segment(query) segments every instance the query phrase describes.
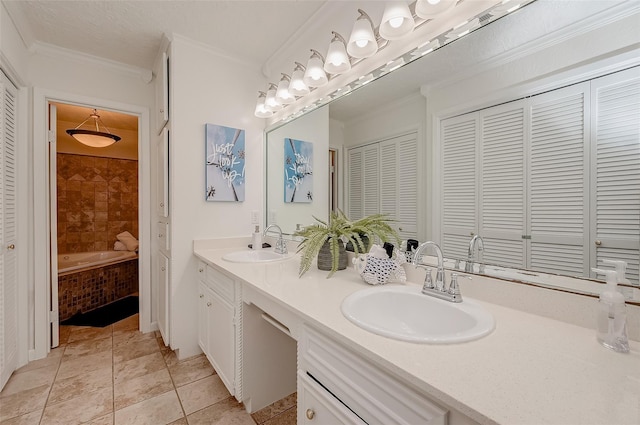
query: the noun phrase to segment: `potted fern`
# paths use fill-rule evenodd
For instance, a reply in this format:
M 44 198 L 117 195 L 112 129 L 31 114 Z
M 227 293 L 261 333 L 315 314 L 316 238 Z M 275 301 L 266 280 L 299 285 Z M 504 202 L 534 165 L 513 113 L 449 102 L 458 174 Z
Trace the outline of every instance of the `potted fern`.
M 316 257 L 319 270 L 331 271 L 327 277 L 331 277 L 337 270 L 344 270 L 347 266 L 347 257 L 344 245 L 345 242 L 350 242 L 356 255 L 366 252 L 367 244 L 361 235 L 366 235 L 370 238 L 376 236 L 384 242 L 392 240 L 399 242 L 398 233 L 388 224 L 393 221 L 385 214 L 374 214 L 352 222 L 341 210 L 330 213 L 330 220 L 326 222 L 313 216 L 317 222 L 296 232 L 293 236 L 301 236 L 303 239 L 298 248 L 297 252 L 301 253 L 301 261 L 299 271 L 300 277 L 309 270 L 313 261 Z

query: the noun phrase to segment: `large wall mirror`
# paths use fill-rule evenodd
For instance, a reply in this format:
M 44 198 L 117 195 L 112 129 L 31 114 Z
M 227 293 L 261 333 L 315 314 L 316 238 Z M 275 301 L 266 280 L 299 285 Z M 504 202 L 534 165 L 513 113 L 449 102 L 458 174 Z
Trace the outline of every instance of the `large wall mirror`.
M 448 267 L 475 273 L 483 273 L 510 280 L 547 285 L 578 293 L 599 294 L 601 276 L 590 273 L 591 266 L 602 266 L 601 258 L 585 253 L 585 263 L 576 268 L 539 266 L 530 261 L 519 266 L 508 260 L 509 248 L 488 252 L 496 235 L 485 236 L 484 265 L 476 250 L 473 266 L 466 265 L 468 244 L 479 225 L 462 226 L 455 241 L 445 230 L 445 217 L 460 216 L 462 220 L 479 218 L 478 206 L 471 208 L 464 202 L 445 211 L 442 204 L 452 196 L 443 177 L 446 170 L 457 170 L 464 182 L 465 172 L 479 178 L 475 168 L 482 153 L 477 152 L 478 138 L 454 150 L 458 155 L 448 156 L 443 145 L 445 125 L 473 113 L 482 117 L 490 108 L 507 108 L 503 104 L 530 99 L 547 99 L 537 96 L 557 89 L 572 90 L 581 84 L 587 84 L 582 109 L 586 131 L 591 131 L 589 117 L 597 106 L 591 92 L 597 92 L 597 78 L 626 72 L 624 79 L 640 82 L 640 35 L 637 30 L 640 8 L 635 1 L 593 1 L 585 2 L 537 1 L 431 53 L 329 104 L 316 128 L 305 130 L 326 138 L 327 146 L 340 146 L 342 182 L 339 206 L 349 215 L 370 213 L 388 197 L 383 191 L 385 186 L 409 194 L 389 206 L 401 221 L 403 239 L 436 240 L 444 247 Z M 628 173 L 629 183 L 626 187 L 627 206 L 619 211 L 613 205 L 612 213 L 601 217 L 609 222 L 611 230 L 621 226 L 622 251 L 610 251 L 608 258 L 627 260 L 631 285 L 624 290 L 626 298 L 639 302 L 638 267 L 640 260 L 640 130 L 632 124 L 626 130 L 629 148 L 618 160 L 612 158 L 608 166 L 623 169 Z M 267 222 L 287 223 L 288 227 L 312 222 L 309 212 L 282 204 L 282 182 L 269 174 L 271 169 L 281 170 L 281 139 L 294 136 L 305 116 L 267 132 Z M 359 176 L 373 188 L 368 199 L 380 198 L 360 208 L 349 196 L 353 179 L 350 155 L 360 154 L 376 159 L 365 162 Z M 593 234 L 593 220 L 597 220 L 596 187 L 586 183 L 583 209 L 589 222 L 581 223 L 583 244 L 601 242 Z M 628 114 L 631 123 L 640 119 L 640 84 L 631 83 L 625 93 L 638 101 Z M 524 179 L 512 183 L 522 187 L 525 220 L 531 213 L 529 188 L 531 181 Z M 314 197 L 317 213 L 324 217 L 329 213 L 328 193 Z M 493 167 L 499 171 L 491 178 L 513 179 L 501 157 Z M 476 197 L 481 190 L 477 182 L 464 187 L 456 196 Z M 588 142 L 583 156 L 586 175 L 595 173 Z M 524 150 L 521 175 L 531 172 L 530 151 Z M 327 172 L 329 165 L 316 158 L 313 170 Z M 389 185 L 389 167 L 396 170 L 394 186 Z M 562 201 L 554 200 L 559 216 L 564 214 Z M 572 217 L 566 225 L 559 220 L 556 227 L 577 225 Z M 556 256 L 551 246 L 545 246 L 551 259 Z M 523 121 L 528 129 L 532 118 L 525 116 Z M 498 145 L 496 154 L 504 153 L 506 149 Z M 531 254 L 525 250 L 523 257 L 531 258 Z M 530 232 L 522 231 L 524 241 Z M 527 135 L 526 150 L 531 144 Z

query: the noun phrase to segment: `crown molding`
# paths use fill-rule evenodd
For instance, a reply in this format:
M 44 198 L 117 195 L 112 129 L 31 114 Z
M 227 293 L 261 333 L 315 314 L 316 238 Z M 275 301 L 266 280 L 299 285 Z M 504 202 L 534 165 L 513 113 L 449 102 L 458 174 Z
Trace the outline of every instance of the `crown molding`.
M 166 36 L 170 44 L 174 41 L 179 41 L 193 45 L 212 54 L 212 55 L 232 61 L 241 65 L 247 66 L 256 70 L 257 73 L 260 73 L 260 63 L 245 60 L 237 56 L 231 54 L 224 50 L 215 48 L 205 43 L 197 41 L 177 33 L 171 33 L 166 35 Z
M 29 48 L 30 54 L 38 54 L 59 59 L 61 58 L 88 63 L 113 70 L 120 73 L 135 76 L 140 78 L 146 82 L 151 71 L 150 69 L 143 68 L 130 65 L 89 54 L 41 42 L 34 42 Z
M 20 6 L 18 6 L 18 2 L 12 1 L 2 1 L 1 4 L 7 13 L 23 43 L 25 49 L 28 50 L 34 43 L 36 39 L 28 19 Z

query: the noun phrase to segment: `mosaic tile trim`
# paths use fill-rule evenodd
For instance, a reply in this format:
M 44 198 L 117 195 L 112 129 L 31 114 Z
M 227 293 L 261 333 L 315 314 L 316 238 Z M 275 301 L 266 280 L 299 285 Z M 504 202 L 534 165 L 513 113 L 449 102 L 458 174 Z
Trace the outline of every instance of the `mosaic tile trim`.
M 58 308 L 60 321 L 66 320 L 78 312 L 86 312 L 138 292 L 138 259 L 136 259 L 105 266 L 63 275 L 58 277 Z

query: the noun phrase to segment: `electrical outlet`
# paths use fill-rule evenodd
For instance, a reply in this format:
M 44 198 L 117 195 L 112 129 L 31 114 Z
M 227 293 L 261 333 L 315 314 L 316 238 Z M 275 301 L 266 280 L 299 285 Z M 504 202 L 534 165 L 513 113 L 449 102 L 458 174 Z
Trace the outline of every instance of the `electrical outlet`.
M 273 209 L 269 211 L 269 224 L 276 224 L 277 222 L 277 214 L 276 210 L 273 210 Z
M 251 212 L 251 223 L 254 224 L 259 224 L 259 211 L 255 210 Z

